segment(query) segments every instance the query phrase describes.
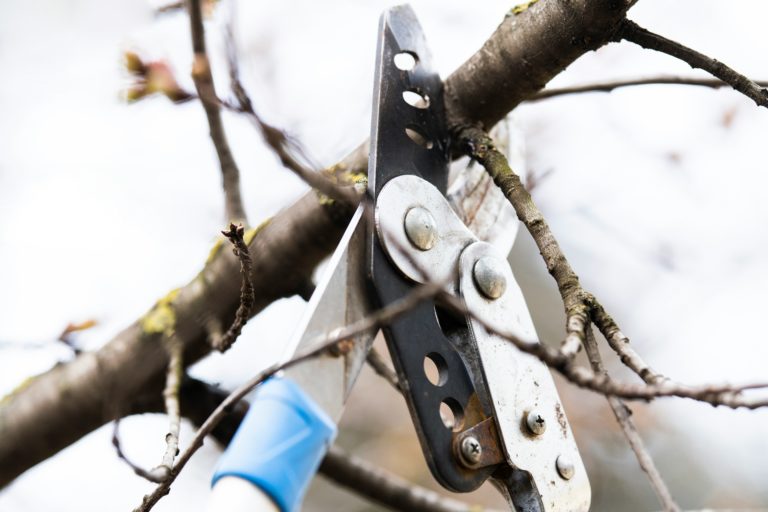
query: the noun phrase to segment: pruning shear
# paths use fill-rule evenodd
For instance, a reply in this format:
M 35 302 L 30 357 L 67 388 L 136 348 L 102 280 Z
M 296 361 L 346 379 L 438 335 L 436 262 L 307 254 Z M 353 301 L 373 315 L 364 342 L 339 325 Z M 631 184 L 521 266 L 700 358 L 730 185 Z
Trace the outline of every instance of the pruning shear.
M 546 366 L 496 333 L 508 333 L 529 341 L 537 338 L 525 300 L 506 259 L 517 223 L 508 207 L 495 209 L 495 219 L 482 218 L 482 204 L 467 226 L 456 211 L 474 184 L 465 181 L 447 190 L 450 145 L 442 98 L 442 81 L 432 69 L 424 37 L 411 7 L 399 6 L 387 10 L 381 17 L 376 65 L 369 172 L 369 194 L 373 201 L 373 216 L 359 206 L 308 305 L 308 311 L 286 351 L 285 360 L 310 347 L 317 339 L 399 300 L 424 283 L 438 283 L 464 306 L 460 312 L 436 299 L 423 300 L 382 328 L 428 466 L 440 485 L 454 492 L 470 492 L 489 479 L 518 512 L 588 511 L 591 494 L 587 475 L 551 376 Z M 360 335 L 347 353 L 312 358 L 263 384 L 242 425 L 221 460 L 214 478 L 214 502 L 229 510 L 297 510 L 310 479 L 336 433 L 335 425 L 370 349 L 375 333 Z M 437 373 L 425 373 L 425 361 L 430 361 Z

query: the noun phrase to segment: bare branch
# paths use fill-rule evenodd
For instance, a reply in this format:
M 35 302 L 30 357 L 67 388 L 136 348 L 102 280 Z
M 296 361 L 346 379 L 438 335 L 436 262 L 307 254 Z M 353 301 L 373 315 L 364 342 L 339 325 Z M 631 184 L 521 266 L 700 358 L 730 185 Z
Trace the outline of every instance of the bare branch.
M 637 429 L 631 417 L 632 411 L 625 405 L 623 401 L 610 395 L 607 399 L 616 419 L 620 426 L 628 443 L 635 454 L 639 464 L 648 477 L 649 481 L 665 512 L 679 512 L 679 508 L 672 497 L 651 456 L 646 449 Z M 597 374 L 608 375 L 603 364 L 591 325 L 588 325 L 585 342 L 585 350 L 593 370 Z
M 759 106 L 768 107 L 768 91 L 751 80 L 723 63 L 674 41 L 644 29 L 630 20 L 626 20 L 622 25 L 620 33 L 621 38 L 634 43 L 644 48 L 662 52 L 688 63 L 693 68 L 699 68 L 704 70 L 730 85 L 737 91 L 752 99 Z
M 158 475 L 154 471 L 147 471 L 131 461 L 127 457 L 122 450 L 119 434 L 119 426 L 120 418 L 116 418 L 113 423 L 113 431 L 111 440 L 112 444 L 115 449 L 117 457 L 129 466 L 133 470 L 136 475 L 154 483 L 161 483 L 166 478 L 166 474 Z
M 165 481 L 168 477 L 179 450 L 179 438 L 181 418 L 179 399 L 179 391 L 184 372 L 183 359 L 183 345 L 175 333 L 171 333 L 167 340 L 169 355 L 169 360 L 166 383 L 163 393 L 165 409 L 169 419 L 169 430 L 166 436 L 166 450 L 163 456 L 161 464 L 152 470 L 152 474 L 156 476 L 159 481 Z
M 368 353 L 366 361 L 373 370 L 378 375 L 388 382 L 394 389 L 400 393 L 403 391 L 400 385 L 398 377 L 394 370 L 387 365 L 383 358 L 375 348 L 372 346 Z
M 215 89 L 208 56 L 206 51 L 205 36 L 200 0 L 187 0 L 187 6 L 189 12 L 194 60 L 192 72 L 192 77 L 206 114 L 210 131 L 210 135 L 217 153 L 222 174 L 222 182 L 225 195 L 225 208 L 228 221 L 241 222 L 248 224 L 242 200 L 240 188 L 240 173 L 229 146 L 222 121 L 220 108 Z
M 724 405 L 735 408 L 739 407 L 756 408 L 768 405 L 768 398 L 747 398 L 741 395 L 744 390 L 767 387 L 764 383 L 749 384 L 744 386 L 716 385 L 704 386 L 690 386 L 674 383 L 655 373 L 642 360 L 636 352 L 628 347 L 627 341 L 614 322 L 592 295 L 584 290 L 541 213 L 502 153 L 496 149 L 492 140 L 484 131 L 474 127 L 460 127 L 455 134 L 455 139 L 467 153 L 483 165 L 515 209 L 519 219 L 526 227 L 538 246 L 549 272 L 557 283 L 568 320 L 567 330 L 568 335 L 560 351 L 555 350 L 537 343 L 520 340 L 506 333 L 496 333 L 508 339 L 520 349 L 535 356 L 561 373 L 574 384 L 600 393 L 631 399 L 649 399 L 665 396 L 674 396 L 690 398 L 715 405 Z M 649 385 L 637 385 L 616 382 L 603 375 L 596 375 L 584 368 L 573 365 L 573 357 L 577 351 L 578 341 L 584 343 L 587 321 L 594 314 L 596 323 L 626 365 L 640 375 Z M 452 307 L 461 309 L 462 305 L 455 300 Z M 491 326 L 485 325 L 490 330 L 494 330 Z
M 510 13 L 484 45 L 445 81 L 445 105 L 449 125 L 477 124 L 489 130 L 508 112 L 543 88 L 546 83 L 586 52 L 594 50 L 615 39 L 615 35 L 634 1 L 617 2 L 613 0 L 550 0 L 536 2 L 518 13 Z
M 255 302 L 254 289 L 251 279 L 252 266 L 252 262 L 248 248 L 244 241 L 244 229 L 242 225 L 238 226 L 231 224 L 229 231 L 222 231 L 222 234 L 230 240 L 234 247 L 233 252 L 238 258 L 240 262 L 240 270 L 242 281 L 240 293 L 240 304 L 236 312 L 234 321 L 225 334 L 214 341 L 214 348 L 222 352 L 227 351 L 239 336 L 244 326 L 250 317 Z
M 232 91 L 237 101 L 237 107 L 231 107 L 247 115 L 266 143 L 275 153 L 283 165 L 294 173 L 311 187 L 331 198 L 355 205 L 359 200 L 359 196 L 352 187 L 339 185 L 331 180 L 329 176 L 316 171 L 317 166 L 312 165 L 307 152 L 299 141 L 282 130 L 264 121 L 256 112 L 251 99 L 247 93 L 240 79 L 236 45 L 231 25 L 226 29 L 229 68 Z
M 557 88 L 547 88 L 537 93 L 525 102 L 533 102 L 565 95 L 599 92 L 607 93 L 619 88 L 648 85 L 685 85 L 705 87 L 717 89 L 724 87 L 730 87 L 730 84 L 718 79 L 701 79 L 681 77 L 664 76 L 646 78 L 619 80 L 580 85 L 576 86 Z M 768 81 L 755 81 L 754 83 L 762 87 L 768 86 Z
M 592 319 L 600 331 L 605 337 L 609 345 L 616 353 L 620 358 L 621 362 L 640 376 L 643 380 L 649 384 L 655 384 L 663 382 L 668 379 L 665 376 L 657 373 L 649 366 L 629 344 L 629 340 L 621 331 L 618 326 L 612 318 L 605 310 L 601 304 L 593 303 Z
M 471 505 L 455 500 L 443 497 L 431 490 L 409 483 L 401 478 L 348 453 L 336 446 L 331 446 L 319 469 L 323 475 L 338 484 L 355 490 L 366 498 L 384 505 L 395 510 L 401 510 L 431 512 L 470 512 L 482 509 L 477 505 Z M 494 512 L 490 509 L 481 508 L 489 512 Z

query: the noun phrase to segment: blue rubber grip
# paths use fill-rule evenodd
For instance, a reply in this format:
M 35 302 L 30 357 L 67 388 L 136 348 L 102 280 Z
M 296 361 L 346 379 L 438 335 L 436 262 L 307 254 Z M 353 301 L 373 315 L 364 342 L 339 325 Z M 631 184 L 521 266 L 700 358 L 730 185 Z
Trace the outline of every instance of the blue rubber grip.
M 250 481 L 270 496 L 283 512 L 292 512 L 298 510 L 308 486 L 337 431 L 336 425 L 328 416 L 297 384 L 286 378 L 274 377 L 262 384 L 241 425 L 220 460 L 212 480 L 212 486 L 219 479 L 226 476 L 234 476 Z

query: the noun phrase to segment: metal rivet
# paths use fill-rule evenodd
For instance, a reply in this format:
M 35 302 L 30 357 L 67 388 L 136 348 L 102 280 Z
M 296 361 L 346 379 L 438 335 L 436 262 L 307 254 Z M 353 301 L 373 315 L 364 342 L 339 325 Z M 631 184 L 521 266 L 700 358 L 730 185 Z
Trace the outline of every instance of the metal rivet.
M 574 476 L 575 468 L 573 463 L 570 458 L 564 455 L 559 455 L 556 461 L 557 470 L 561 477 L 566 480 L 570 480 Z
M 491 299 L 497 299 L 503 295 L 506 289 L 506 280 L 504 272 L 507 263 L 495 257 L 489 256 L 484 256 L 475 263 L 473 271 L 475 282 L 479 290 L 487 297 Z
M 414 246 L 421 250 L 426 251 L 431 249 L 436 243 L 438 234 L 437 230 L 436 221 L 429 211 L 421 207 L 413 207 L 406 213 L 404 221 L 404 227 L 408 238 Z
M 476 437 L 470 435 L 464 438 L 461 442 L 460 449 L 462 458 L 465 463 L 470 466 L 473 466 L 479 463 L 482 453 L 482 447 L 479 441 Z
M 546 422 L 542 414 L 537 410 L 535 409 L 528 412 L 526 419 L 526 424 L 528 429 L 532 434 L 537 435 L 541 435 L 545 432 L 546 428 Z

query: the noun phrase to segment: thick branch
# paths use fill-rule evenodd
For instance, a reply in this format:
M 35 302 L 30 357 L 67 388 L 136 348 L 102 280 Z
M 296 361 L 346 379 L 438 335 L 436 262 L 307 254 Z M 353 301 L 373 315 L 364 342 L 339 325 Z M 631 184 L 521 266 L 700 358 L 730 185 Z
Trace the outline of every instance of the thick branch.
M 768 91 L 751 80 L 723 63 L 676 42 L 642 28 L 632 21 L 626 20 L 621 29 L 620 36 L 624 39 L 632 42 L 644 48 L 658 51 L 675 57 L 687 63 L 693 68 L 699 68 L 704 70 L 730 85 L 735 89 L 751 99 L 759 106 L 768 107 Z
M 216 317 L 221 325 L 230 325 L 239 304 L 239 264 L 236 258 L 216 244 L 205 267 L 189 284 L 160 300 L 147 314 L 120 333 L 100 350 L 82 354 L 70 363 L 59 365 L 30 381 L 0 402 L 0 486 L 6 484 L 26 469 L 52 455 L 94 429 L 111 420 L 115 403 L 130 404 L 147 389 L 163 389 L 152 384 L 162 381 L 169 359 L 162 341 L 164 326 L 158 324 L 163 319 L 172 321 L 185 349 L 184 361 L 188 366 L 210 352 L 205 325 L 205 318 Z M 342 204 L 335 207 L 322 206 L 311 193 L 258 228 L 247 231 L 245 235 L 253 263 L 251 275 L 256 300 L 252 311 L 255 315 L 276 299 L 293 295 L 306 282 L 315 266 L 335 247 L 349 217 Z
M 522 12 L 510 13 L 483 47 L 448 78 L 445 87 L 445 101 L 450 125 L 479 124 L 488 130 L 516 106 L 539 91 L 548 82 L 584 53 L 597 49 L 615 38 L 627 10 L 633 2 L 618 2 L 614 0 L 549 0 L 536 2 Z

